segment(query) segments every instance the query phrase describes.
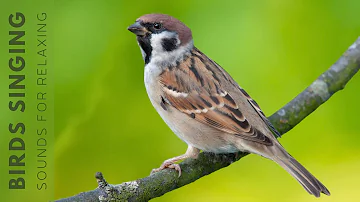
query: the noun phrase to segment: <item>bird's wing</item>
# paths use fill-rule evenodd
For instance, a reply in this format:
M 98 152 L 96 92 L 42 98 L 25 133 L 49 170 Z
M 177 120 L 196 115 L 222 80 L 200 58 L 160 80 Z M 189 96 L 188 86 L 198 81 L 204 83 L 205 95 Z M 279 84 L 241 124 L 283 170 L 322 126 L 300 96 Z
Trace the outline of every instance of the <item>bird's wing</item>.
M 226 133 L 232 134 L 241 138 L 251 141 L 257 142 L 266 145 L 272 145 L 273 143 L 271 139 L 251 125 L 229 93 L 221 87 L 221 81 L 218 77 L 221 73 L 218 68 L 217 64 L 212 61 L 202 54 L 193 52 L 189 57 L 175 67 L 168 68 L 160 76 L 159 81 L 162 87 L 163 93 L 163 100 L 168 104 L 192 118 L 204 124 L 217 129 Z M 227 73 L 223 72 L 223 76 L 230 77 Z
M 281 135 L 276 129 L 263 112 L 260 107 L 255 100 L 253 100 L 245 90 L 239 87 L 242 93 L 247 99 L 250 104 L 262 119 L 275 136 L 280 137 L 281 137 Z

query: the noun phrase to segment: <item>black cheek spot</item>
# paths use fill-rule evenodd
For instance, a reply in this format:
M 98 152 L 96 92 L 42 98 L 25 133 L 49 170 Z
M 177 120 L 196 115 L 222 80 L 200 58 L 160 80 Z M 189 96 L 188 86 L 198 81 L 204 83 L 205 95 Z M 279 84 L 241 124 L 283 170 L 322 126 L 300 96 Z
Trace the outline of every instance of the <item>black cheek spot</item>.
M 162 47 L 165 48 L 163 49 L 167 51 L 171 51 L 174 50 L 177 46 L 177 39 L 175 38 L 165 38 L 167 39 L 163 39 L 162 42 Z
M 195 119 L 195 114 L 193 113 L 192 112 L 189 116 L 194 119 Z

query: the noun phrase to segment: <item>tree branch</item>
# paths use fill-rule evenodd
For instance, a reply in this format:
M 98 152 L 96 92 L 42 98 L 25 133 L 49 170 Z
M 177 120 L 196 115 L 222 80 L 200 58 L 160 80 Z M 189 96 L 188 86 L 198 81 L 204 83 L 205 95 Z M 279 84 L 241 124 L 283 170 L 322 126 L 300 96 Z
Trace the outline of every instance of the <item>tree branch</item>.
M 197 159 L 187 159 L 180 164 L 182 171 L 182 175 L 178 179 L 178 173 L 173 169 L 166 169 L 147 177 L 116 185 L 111 185 L 106 182 L 101 173 L 97 173 L 96 176 L 99 186 L 97 189 L 81 193 L 75 196 L 59 200 L 56 202 L 91 201 L 147 201 L 190 183 L 202 177 L 227 166 L 243 157 L 247 155 L 247 153 L 217 155 L 210 153 L 202 152 Z M 282 108 L 268 118 L 282 135 L 290 130 L 338 91 L 344 88 L 350 79 L 357 73 L 360 68 L 360 36 L 340 58 L 337 62 L 315 80 L 312 84 L 296 97 Z

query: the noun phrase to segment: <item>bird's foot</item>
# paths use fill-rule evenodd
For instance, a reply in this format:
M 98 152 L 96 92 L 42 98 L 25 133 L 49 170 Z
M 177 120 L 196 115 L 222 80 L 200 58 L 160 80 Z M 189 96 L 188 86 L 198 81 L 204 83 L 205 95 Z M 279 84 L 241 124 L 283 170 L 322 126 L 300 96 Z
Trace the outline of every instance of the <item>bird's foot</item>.
M 179 175 L 177 176 L 180 177 L 181 175 L 181 169 L 179 165 L 180 164 L 176 164 L 172 161 L 170 161 L 166 160 L 160 167 L 152 170 L 151 173 L 152 174 L 153 174 L 167 168 L 176 169 L 174 170 L 178 171 Z
M 163 163 L 159 168 L 155 169 L 152 170 L 151 174 L 155 173 L 167 168 L 175 169 L 179 174 L 178 176 L 180 177 L 182 173 L 181 169 L 179 164 L 176 164 L 177 161 L 183 160 L 190 157 L 196 159 L 198 156 L 200 152 L 200 150 L 190 145 L 188 145 L 188 148 L 185 154 L 175 157 L 174 157 L 163 162 Z

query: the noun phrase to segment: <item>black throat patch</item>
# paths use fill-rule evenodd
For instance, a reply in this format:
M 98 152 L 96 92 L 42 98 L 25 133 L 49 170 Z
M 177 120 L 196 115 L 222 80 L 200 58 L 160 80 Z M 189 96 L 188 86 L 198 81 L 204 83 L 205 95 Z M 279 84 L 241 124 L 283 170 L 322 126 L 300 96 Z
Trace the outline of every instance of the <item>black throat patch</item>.
M 150 38 L 148 35 L 147 37 L 137 36 L 137 40 L 141 48 L 144 51 L 145 55 L 145 59 L 144 57 L 145 63 L 146 64 L 148 64 L 150 62 L 151 52 L 152 54 L 152 49 L 150 39 Z

